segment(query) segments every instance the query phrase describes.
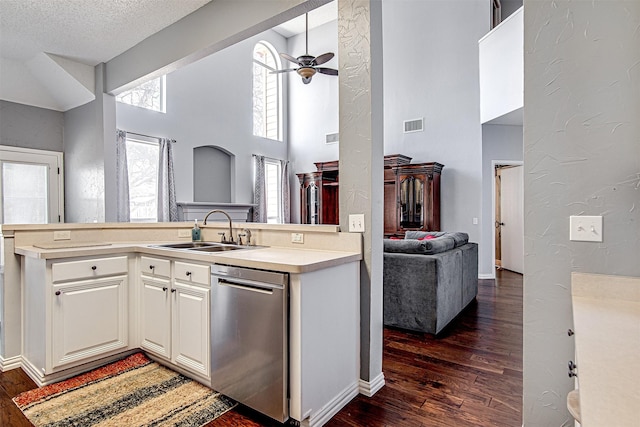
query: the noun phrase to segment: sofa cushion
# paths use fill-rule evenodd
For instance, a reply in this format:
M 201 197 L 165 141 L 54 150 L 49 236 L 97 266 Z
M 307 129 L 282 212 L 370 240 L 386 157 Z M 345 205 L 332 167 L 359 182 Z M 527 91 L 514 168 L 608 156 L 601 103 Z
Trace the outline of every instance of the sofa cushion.
M 455 248 L 455 242 L 453 238 L 445 236 L 435 238 L 426 240 L 419 240 L 411 239 L 399 240 L 383 239 L 383 248 L 385 252 L 416 254 L 424 254 L 428 255 L 440 253 Z
M 463 232 L 435 232 L 413 231 L 407 231 L 405 234 L 405 239 L 421 239 L 427 236 L 443 237 L 444 236 L 453 238 L 455 243 L 455 247 L 459 247 L 467 243 L 469 238 L 468 234 Z

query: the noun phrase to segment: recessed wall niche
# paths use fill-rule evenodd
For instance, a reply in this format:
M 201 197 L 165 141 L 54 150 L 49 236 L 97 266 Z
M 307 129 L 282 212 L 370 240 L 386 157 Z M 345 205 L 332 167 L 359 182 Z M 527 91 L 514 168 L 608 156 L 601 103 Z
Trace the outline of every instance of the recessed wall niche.
M 194 180 L 194 202 L 208 202 L 231 203 L 233 169 L 235 165 L 235 156 L 231 153 L 219 147 L 213 146 L 202 146 L 193 148 Z

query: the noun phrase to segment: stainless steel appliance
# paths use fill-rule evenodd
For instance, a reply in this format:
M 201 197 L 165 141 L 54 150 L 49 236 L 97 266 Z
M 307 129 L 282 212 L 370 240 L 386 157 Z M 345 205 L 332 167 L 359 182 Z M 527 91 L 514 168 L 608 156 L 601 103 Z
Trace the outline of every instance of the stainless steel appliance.
M 211 387 L 223 394 L 278 421 L 283 422 L 288 419 L 287 389 L 288 383 L 288 274 L 220 265 L 213 265 L 211 269 L 212 282 L 211 303 Z

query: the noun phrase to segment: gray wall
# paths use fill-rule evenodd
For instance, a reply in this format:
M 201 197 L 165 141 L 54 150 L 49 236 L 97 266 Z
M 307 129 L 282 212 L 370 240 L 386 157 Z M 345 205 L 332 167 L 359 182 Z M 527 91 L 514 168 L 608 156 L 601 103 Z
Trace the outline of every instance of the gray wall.
M 104 203 L 104 147 L 102 138 L 96 126 L 98 101 L 93 101 L 82 106 L 75 108 L 64 113 L 65 135 L 64 153 L 65 157 L 65 222 L 79 223 L 105 222 Z
M 64 118 L 63 113 L 56 111 L 1 100 L 0 105 L 0 145 L 63 152 Z
M 233 173 L 232 166 L 232 157 L 226 152 L 215 147 L 210 146 L 194 147 L 193 151 L 194 177 L 194 202 L 219 202 L 228 203 L 232 202 L 231 193 L 231 187 Z
M 574 357 L 574 341 L 565 333 L 572 324 L 570 275 L 572 271 L 633 276 L 640 276 L 640 106 L 640 35 L 637 30 L 640 19 L 640 1 L 611 1 L 525 0 L 524 196 L 525 224 L 524 321 L 524 426 L 548 426 L 573 425 L 566 409 L 566 395 L 574 387 L 573 380 L 567 377 L 567 361 Z M 604 220 L 603 243 L 568 241 L 569 215 L 602 215 Z
M 479 77 L 478 40 L 490 30 L 490 2 L 482 0 L 463 0 L 459 1 L 437 0 L 424 1 L 414 0 L 384 0 L 383 5 L 384 91 L 385 154 L 402 154 L 412 157 L 414 162 L 435 161 L 444 164 L 441 186 L 441 229 L 469 232 L 471 242 L 480 242 L 480 225 L 473 225 L 473 218 L 481 218 L 482 144 L 479 105 Z M 425 132 L 403 134 L 403 120 L 425 117 Z
M 482 243 L 479 247 L 479 274 L 481 278 L 491 278 L 495 277 L 493 245 L 494 231 L 493 217 L 494 207 L 493 195 L 494 181 L 494 172 L 491 161 L 505 161 L 510 162 L 523 160 L 523 126 L 491 125 L 484 124 L 482 128 L 482 218 L 481 225 Z
M 286 40 L 274 31 L 270 30 L 227 48 L 167 75 L 167 113 L 161 113 L 116 102 L 116 126 L 121 129 L 142 134 L 175 139 L 174 156 L 176 195 L 178 201 L 193 201 L 194 190 L 193 181 L 193 148 L 208 145 L 220 147 L 235 156 L 235 191 L 230 200 L 239 203 L 253 203 L 252 154 L 259 154 L 274 158 L 287 159 L 287 143 L 253 136 L 252 111 L 252 56 L 255 43 L 265 39 L 279 51 L 286 51 Z

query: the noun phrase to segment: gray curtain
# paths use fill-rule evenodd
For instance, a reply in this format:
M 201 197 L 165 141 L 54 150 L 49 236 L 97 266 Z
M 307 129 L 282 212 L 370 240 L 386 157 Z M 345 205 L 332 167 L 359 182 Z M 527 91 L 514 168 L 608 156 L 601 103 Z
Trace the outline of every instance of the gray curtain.
M 172 145 L 176 141 L 166 138 L 160 138 L 159 143 L 160 150 L 159 155 L 158 182 L 158 222 L 163 222 L 178 221 L 178 216 L 175 192 L 174 171 L 173 162 Z
M 290 202 L 289 169 L 289 161 L 284 160 L 280 160 L 281 172 L 281 192 L 282 200 L 280 216 L 282 219 L 283 223 L 290 223 Z
M 129 183 L 128 176 L 127 158 L 126 151 L 126 131 L 118 130 L 116 132 L 116 210 L 117 208 L 116 219 L 119 222 L 130 222 L 130 217 Z
M 266 223 L 267 221 L 267 203 L 265 177 L 265 160 L 264 156 L 254 155 L 254 204 L 256 204 L 253 213 L 253 222 Z

